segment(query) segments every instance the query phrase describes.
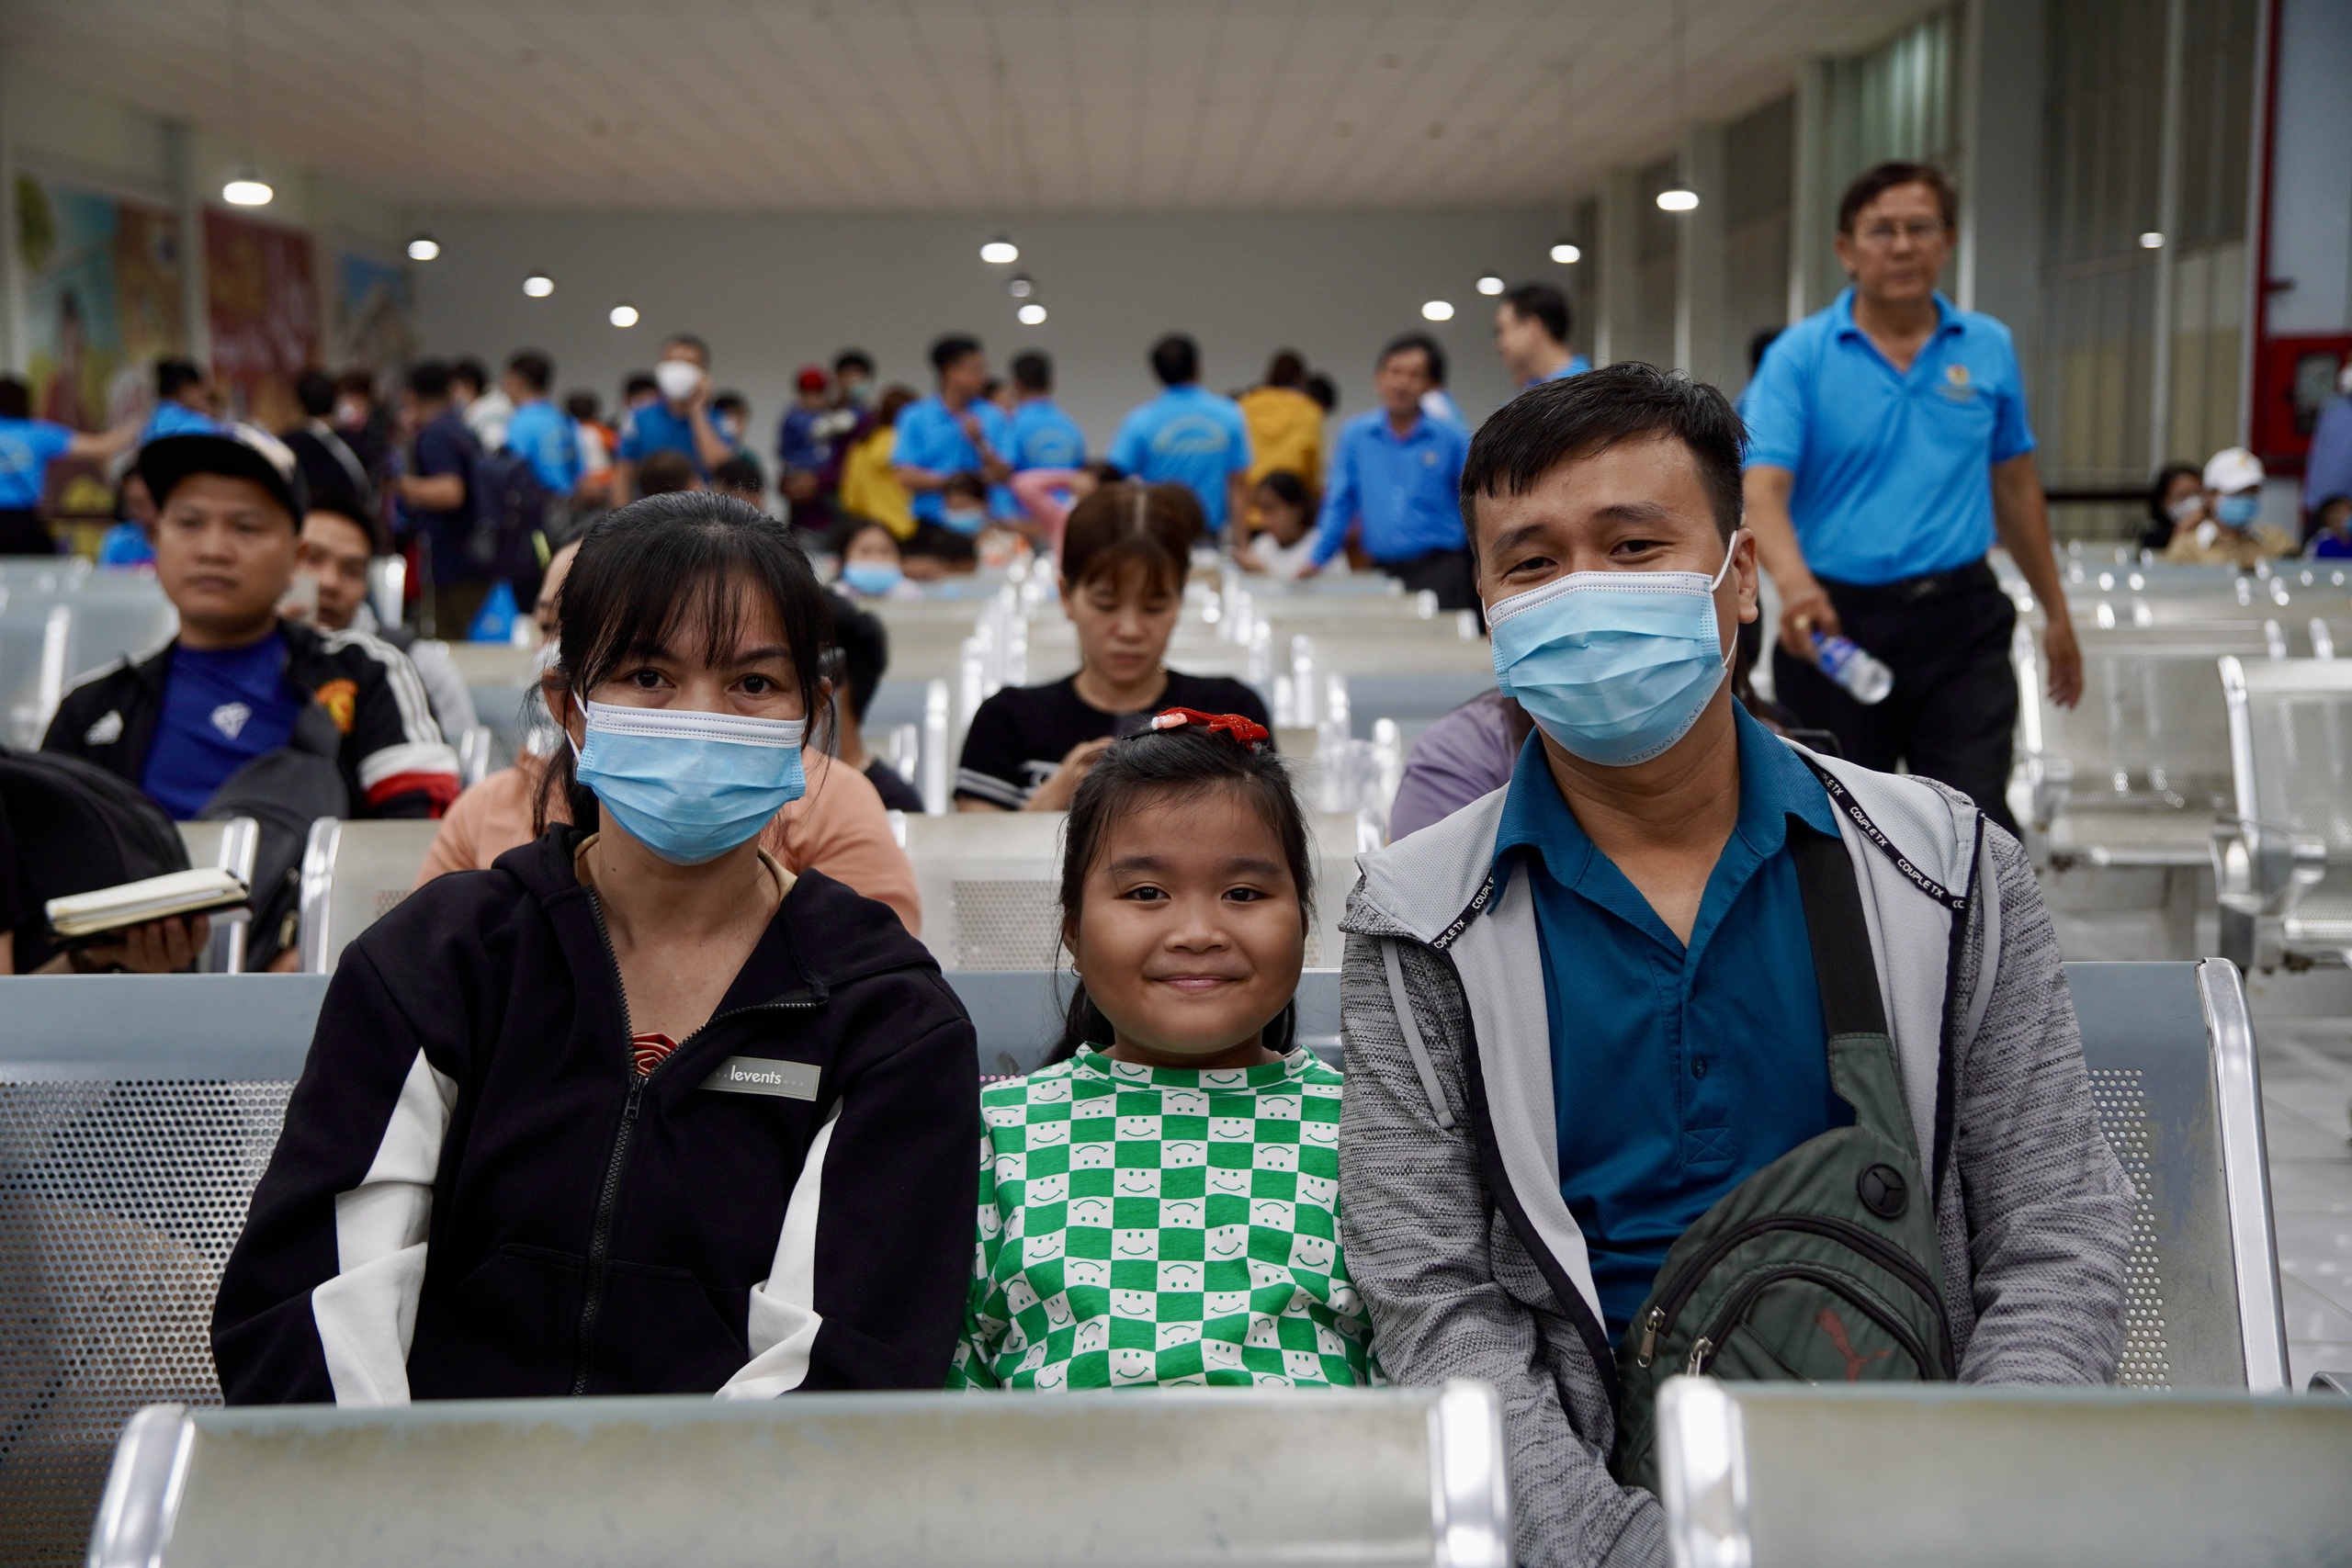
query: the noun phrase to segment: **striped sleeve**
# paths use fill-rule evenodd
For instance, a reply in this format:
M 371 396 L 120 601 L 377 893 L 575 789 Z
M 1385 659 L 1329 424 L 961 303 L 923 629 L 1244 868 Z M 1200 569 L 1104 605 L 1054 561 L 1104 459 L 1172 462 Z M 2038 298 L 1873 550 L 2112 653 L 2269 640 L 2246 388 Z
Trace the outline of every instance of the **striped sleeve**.
M 379 817 L 438 817 L 460 790 L 458 757 L 435 721 L 424 682 L 406 655 L 388 643 L 361 632 L 342 632 L 329 637 L 326 647 L 331 653 L 361 653 L 356 696 L 345 744 L 356 756 L 356 769 L 364 799 L 364 815 Z

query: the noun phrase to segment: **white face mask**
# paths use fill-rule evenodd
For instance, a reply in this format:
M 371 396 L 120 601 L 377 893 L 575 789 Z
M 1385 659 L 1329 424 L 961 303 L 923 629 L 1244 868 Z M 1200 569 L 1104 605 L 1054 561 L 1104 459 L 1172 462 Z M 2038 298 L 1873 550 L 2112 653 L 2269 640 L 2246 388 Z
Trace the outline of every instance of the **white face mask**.
M 680 359 L 665 359 L 657 364 L 653 372 L 656 382 L 664 398 L 671 402 L 684 402 L 691 398 L 700 384 L 703 373 L 700 367 L 692 362 Z
M 2192 494 L 2171 503 L 2165 510 L 2169 518 L 2177 524 L 2185 523 L 2198 515 L 2202 506 L 2201 495 Z

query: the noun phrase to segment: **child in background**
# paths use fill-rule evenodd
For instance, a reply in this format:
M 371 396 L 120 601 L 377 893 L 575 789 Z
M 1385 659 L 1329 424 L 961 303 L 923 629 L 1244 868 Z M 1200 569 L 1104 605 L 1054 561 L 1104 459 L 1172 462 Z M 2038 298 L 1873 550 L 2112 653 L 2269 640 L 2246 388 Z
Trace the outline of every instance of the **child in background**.
M 1080 978 L 1057 1061 L 1027 1077 L 983 1091 L 977 1249 L 966 1325 L 949 1387 L 1066 1389 L 1167 1385 L 1358 1386 L 1370 1382 L 1370 1324 L 1339 1251 L 1337 1147 L 1341 1076 L 1293 1042 L 1295 996 L 1312 907 L 1309 833 L 1283 769 L 1253 720 L 1178 708 L 1158 715 L 1153 728 L 1114 745 L 1087 774 L 1069 813 L 1060 892 L 1064 941 Z
M 898 540 L 884 523 L 872 519 L 854 520 L 840 546 L 841 567 L 837 586 L 856 600 L 921 600 L 923 596 L 920 586 L 906 579 Z
M 971 572 L 979 566 L 978 542 L 989 523 L 987 486 L 977 473 L 959 472 L 949 475 L 941 489 L 942 511 L 940 523 L 918 522 L 913 536 L 904 542 L 903 550 L 910 562 L 922 561 L 925 570 L 916 569 L 914 575 L 934 577 L 946 572 Z
M 1309 563 L 1313 547 L 1314 498 L 1300 476 L 1286 470 L 1273 470 L 1261 479 L 1252 495 L 1261 526 L 1245 548 L 1240 563 L 1248 570 L 1260 570 L 1282 581 L 1294 581 Z M 1335 557 L 1324 575 L 1345 575 L 1349 568 L 1343 557 Z

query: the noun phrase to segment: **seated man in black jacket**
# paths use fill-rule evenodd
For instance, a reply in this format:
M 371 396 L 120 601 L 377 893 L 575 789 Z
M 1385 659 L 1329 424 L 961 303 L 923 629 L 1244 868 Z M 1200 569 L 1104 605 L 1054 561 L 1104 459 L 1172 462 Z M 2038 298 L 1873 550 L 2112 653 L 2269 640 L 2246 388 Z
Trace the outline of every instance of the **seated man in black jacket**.
M 147 658 L 126 658 L 85 676 L 66 694 L 44 739 L 43 749 L 79 756 L 141 787 L 176 819 L 195 818 L 232 774 L 264 754 L 289 748 L 333 757 L 355 817 L 435 817 L 458 793 L 458 760 L 436 727 L 416 671 L 396 648 L 357 631 L 322 633 L 279 616 L 279 604 L 293 581 L 306 498 L 297 460 L 284 445 L 263 432 L 237 425 L 219 434 L 162 437 L 141 448 L 137 466 L 159 509 L 153 529 L 158 580 L 180 615 L 177 637 Z

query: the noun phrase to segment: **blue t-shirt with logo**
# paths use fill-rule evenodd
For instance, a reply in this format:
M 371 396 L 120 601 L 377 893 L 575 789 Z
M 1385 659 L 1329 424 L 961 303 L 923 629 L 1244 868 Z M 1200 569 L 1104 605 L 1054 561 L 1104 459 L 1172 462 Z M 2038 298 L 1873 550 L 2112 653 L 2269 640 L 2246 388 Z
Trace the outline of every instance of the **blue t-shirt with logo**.
M 1939 325 L 1906 371 L 1898 372 L 1855 323 L 1849 288 L 1831 306 L 1784 331 L 1770 346 L 1740 401 L 1750 438 L 1745 464 L 1780 468 L 1794 475 L 1790 508 L 1807 565 L 1818 577 L 1868 586 L 1952 570 L 1982 558 L 1995 543 L 1990 468 L 2034 449 L 2018 367 L 2008 330 L 1994 317 L 1958 309 L 1938 295 Z
M 1017 471 L 1044 468 L 1076 468 L 1085 462 L 1085 436 L 1078 423 L 1048 398 L 1035 398 L 1021 402 L 1011 420 L 1011 450 L 1004 455 L 1010 466 Z
M 1182 483 L 1193 490 L 1200 501 L 1211 531 L 1220 531 L 1227 516 L 1227 478 L 1250 468 L 1250 447 L 1245 417 L 1235 401 L 1191 384 L 1173 388 L 1128 413 L 1114 438 L 1108 460 L 1125 472 L 1151 483 Z
M 652 401 L 631 412 L 616 455 L 621 459 L 638 463 L 655 451 L 674 450 L 683 453 L 705 479 L 708 477 L 695 439 L 691 414 L 679 414 L 665 401 Z
M 209 416 L 175 400 L 167 400 L 159 403 L 141 431 L 139 439 L 141 445 L 166 436 L 197 434 L 217 434 L 221 428 L 220 424 Z
M 66 426 L 52 422 L 0 418 L 0 510 L 30 510 L 40 504 L 49 463 L 69 450 L 74 434 Z
M 509 421 L 504 448 L 525 458 L 542 485 L 559 495 L 569 497 L 578 486 L 582 469 L 576 423 L 548 400 L 537 399 L 521 405 Z
M 948 410 L 943 400 L 935 394 L 905 407 L 897 418 L 892 460 L 895 465 L 918 468 L 940 474 L 981 471 L 980 452 L 962 426 L 960 414 Z M 1010 459 L 1011 424 L 1000 409 L 984 400 L 976 400 L 962 412 L 974 417 L 989 449 L 1001 458 Z M 918 519 L 940 524 L 945 512 L 943 491 L 930 491 L 912 493 L 912 512 Z M 990 515 L 1007 519 L 1020 514 L 1018 505 L 1006 486 L 992 486 L 989 491 Z
M 147 760 L 142 787 L 177 820 L 192 819 L 228 777 L 248 760 L 288 744 L 305 699 L 283 679 L 288 649 L 282 636 L 275 629 L 258 643 L 233 649 L 200 650 L 174 646 L 162 710 Z

